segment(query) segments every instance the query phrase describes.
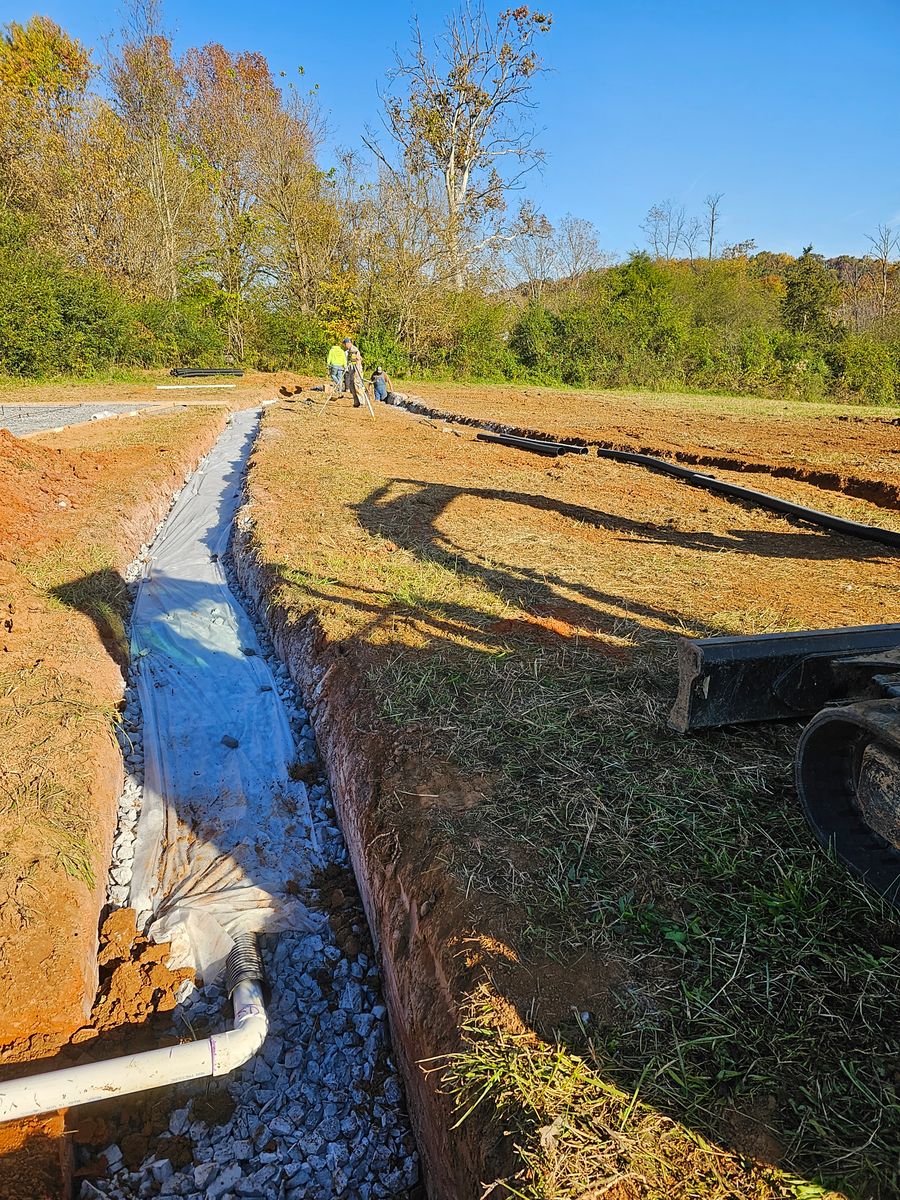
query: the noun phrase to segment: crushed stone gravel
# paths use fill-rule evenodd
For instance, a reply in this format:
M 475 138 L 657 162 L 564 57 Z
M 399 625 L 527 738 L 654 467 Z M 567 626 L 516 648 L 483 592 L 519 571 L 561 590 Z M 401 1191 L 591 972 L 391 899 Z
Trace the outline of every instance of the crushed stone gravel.
M 147 404 L 106 403 L 93 405 L 86 404 L 66 405 L 34 405 L 0 404 L 0 429 L 4 428 L 16 436 L 46 431 L 114 416 L 136 414 L 139 409 L 151 407 Z
M 295 735 L 298 769 L 307 777 L 308 797 L 325 864 L 319 898 L 327 910 L 329 879 L 351 880 L 341 891 L 341 914 L 314 933 L 286 933 L 260 938 L 270 994 L 268 1036 L 258 1056 L 224 1081 L 231 1101 L 220 1119 L 209 1118 L 202 1088 L 192 1084 L 173 1090 L 169 1124 L 137 1165 L 113 1142 L 96 1160 L 82 1148 L 82 1165 L 99 1161 L 104 1171 L 80 1182 L 80 1197 L 125 1200 L 154 1196 L 296 1200 L 332 1200 L 349 1195 L 363 1200 L 420 1195 L 419 1161 L 404 1102 L 403 1086 L 392 1057 L 377 963 L 359 898 L 352 890 L 352 871 L 309 719 L 261 621 L 228 568 L 229 586 L 252 620 Z M 137 688 L 128 681 L 118 736 L 126 767 L 108 887 L 109 906 L 127 906 L 143 780 L 143 740 Z M 225 1027 L 231 1012 L 220 982 L 199 989 L 185 983 L 173 1015 L 173 1029 L 184 1038 L 197 1026 Z M 152 547 L 145 545 L 125 576 L 133 591 Z

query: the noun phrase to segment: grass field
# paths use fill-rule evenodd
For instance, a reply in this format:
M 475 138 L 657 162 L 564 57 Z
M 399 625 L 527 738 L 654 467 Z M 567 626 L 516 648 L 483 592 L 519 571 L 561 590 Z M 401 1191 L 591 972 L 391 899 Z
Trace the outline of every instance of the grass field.
M 444 869 L 472 907 L 473 937 L 483 945 L 481 982 L 462 998 L 468 1015 L 464 1041 L 443 1065 L 461 1117 L 490 1111 L 516 1144 L 516 1165 L 490 1194 L 535 1197 L 721 1197 L 886 1198 L 897 1194 L 900 1111 L 896 1065 L 900 945 L 895 916 L 817 850 L 792 792 L 791 759 L 799 727 L 789 725 L 676 737 L 664 725 L 674 691 L 673 638 L 680 633 L 752 632 L 893 619 L 897 561 L 886 549 L 838 538 L 666 482 L 633 468 L 570 458 L 552 463 L 473 442 L 469 433 L 379 408 L 376 423 L 334 405 L 325 416 L 298 402 L 271 412 L 251 472 L 257 549 L 279 579 L 274 598 L 296 621 L 310 620 L 367 681 L 372 711 L 358 719 L 409 752 L 410 773 L 429 767 L 437 784 L 426 816 Z M 400 783 L 380 800 L 391 813 L 398 846 L 422 814 Z M 691 421 L 710 411 L 706 396 L 690 407 Z M 490 393 L 471 393 L 470 407 L 489 408 Z M 545 409 L 529 423 L 554 431 Z M 874 508 L 855 499 L 857 520 Z

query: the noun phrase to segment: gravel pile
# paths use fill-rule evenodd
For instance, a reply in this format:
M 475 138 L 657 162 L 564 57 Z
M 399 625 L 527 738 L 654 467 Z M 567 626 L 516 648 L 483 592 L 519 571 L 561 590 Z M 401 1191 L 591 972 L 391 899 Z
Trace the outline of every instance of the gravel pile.
M 107 1175 L 81 1182 L 80 1196 L 120 1198 L 176 1196 L 202 1200 L 333 1200 L 345 1196 L 361 1200 L 418 1195 L 418 1160 L 405 1109 L 402 1085 L 390 1054 L 389 1035 L 375 958 L 325 776 L 318 763 L 314 733 L 285 667 L 279 662 L 266 632 L 230 573 L 230 587 L 251 617 L 294 731 L 299 772 L 307 781 L 309 800 L 325 866 L 317 876 L 319 906 L 329 917 L 320 932 L 271 935 L 260 940 L 269 988 L 269 1034 L 258 1056 L 223 1082 L 231 1099 L 215 1120 L 209 1118 L 208 1086 L 193 1085 L 173 1090 L 169 1127 L 152 1140 L 152 1149 L 139 1163 L 123 1151 L 127 1138 L 102 1150 Z M 127 767 L 107 896 L 112 907 L 127 904 L 143 778 L 141 718 L 136 688 L 128 684 L 119 738 Z M 194 1037 L 198 1028 L 225 1029 L 231 1008 L 219 983 L 199 989 L 186 984 L 173 1015 L 174 1028 L 184 1037 Z M 149 549 L 145 547 L 127 574 L 133 589 Z
M 69 405 L 20 405 L 14 404 L 0 405 L 0 429 L 6 429 L 16 436 L 56 429 L 69 425 L 83 423 L 110 416 L 131 415 L 149 405 L 141 404 L 108 403 L 92 405 L 87 404 Z

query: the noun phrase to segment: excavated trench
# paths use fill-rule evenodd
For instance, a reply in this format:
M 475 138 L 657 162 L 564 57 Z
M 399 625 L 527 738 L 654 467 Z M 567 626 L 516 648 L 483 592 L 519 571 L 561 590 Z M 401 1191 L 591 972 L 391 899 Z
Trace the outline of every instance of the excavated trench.
M 415 397 L 392 392 L 384 402 L 415 415 L 454 424 L 478 428 L 497 434 L 558 441 L 565 444 L 654 457 L 693 466 L 701 466 L 749 474 L 767 474 L 774 478 L 784 478 L 857 499 L 888 509 L 900 509 L 900 486 L 883 480 L 831 472 L 796 464 L 779 464 L 731 455 L 709 454 L 685 450 L 665 450 L 656 446 L 576 436 L 561 436 L 532 428 L 446 411 Z M 889 426 L 898 422 L 885 421 Z
M 402 1014 L 392 999 L 390 972 L 383 978 L 353 873 L 355 830 L 337 817 L 330 787 L 341 767 L 330 741 L 324 768 L 311 718 L 278 651 L 286 649 L 261 620 L 265 597 L 254 589 L 242 535 L 232 538 L 233 559 L 223 554 L 209 529 L 194 531 L 186 513 L 215 474 L 217 449 L 231 436 L 233 469 L 220 471 L 219 500 L 231 513 L 238 503 L 243 469 L 258 427 L 256 414 L 236 414 L 233 424 L 177 497 L 154 540 L 127 574 L 138 599 L 131 634 L 137 657 L 127 686 L 120 738 L 126 770 L 112 857 L 101 964 L 110 959 L 95 1010 L 116 1011 L 124 1035 L 116 1054 L 146 1048 L 147 1029 L 128 1029 L 154 1005 L 172 1009 L 154 1031 L 155 1044 L 203 1037 L 230 1024 L 230 1009 L 219 977 L 194 987 L 188 969 L 160 976 L 159 956 L 142 935 L 147 926 L 172 938 L 173 963 L 190 962 L 191 936 L 205 938 L 210 910 L 229 929 L 223 910 L 235 895 L 234 886 L 209 897 L 211 887 L 157 864 L 148 872 L 146 850 L 159 826 L 161 750 L 184 745 L 194 775 L 215 773 L 196 748 L 197 729 L 164 728 L 165 713 L 178 714 L 178 704 L 159 700 L 171 682 L 152 668 L 160 652 L 176 659 L 173 696 L 180 680 L 203 696 L 196 674 L 220 663 L 230 671 L 250 670 L 259 710 L 246 695 L 220 739 L 222 756 L 241 754 L 256 733 L 277 760 L 276 723 L 290 732 L 290 771 L 261 794 L 263 805 L 235 818 L 241 845 L 229 844 L 225 827 L 234 802 L 222 796 L 212 819 L 199 803 L 186 804 L 161 841 L 188 844 L 180 860 L 244 866 L 237 892 L 250 885 L 271 900 L 271 915 L 260 920 L 258 895 L 249 922 L 258 929 L 267 978 L 269 1031 L 260 1053 L 231 1075 L 71 1111 L 68 1124 L 77 1145 L 75 1197 L 244 1197 L 325 1200 L 335 1197 L 415 1197 L 422 1191 L 418 1153 L 407 1114 L 402 1073 L 417 1081 L 420 1073 L 405 1051 Z M 174 541 L 186 569 L 176 583 L 186 593 L 181 611 L 158 614 L 179 634 L 174 642 L 140 627 L 141 597 L 163 595 L 174 566 L 165 553 Z M 191 563 L 222 574 L 215 595 L 191 594 Z M 175 879 L 179 899 L 149 893 L 168 877 Z M 130 927 L 135 898 L 139 929 L 128 947 L 115 947 Z M 208 699 L 191 725 L 209 725 L 216 701 Z M 258 869 L 240 857 L 248 845 Z M 216 844 L 204 860 L 202 845 L 215 837 Z M 396 1039 L 391 1046 L 387 1005 Z M 226 545 L 232 521 L 225 512 Z M 290 658 L 294 678 L 302 673 Z

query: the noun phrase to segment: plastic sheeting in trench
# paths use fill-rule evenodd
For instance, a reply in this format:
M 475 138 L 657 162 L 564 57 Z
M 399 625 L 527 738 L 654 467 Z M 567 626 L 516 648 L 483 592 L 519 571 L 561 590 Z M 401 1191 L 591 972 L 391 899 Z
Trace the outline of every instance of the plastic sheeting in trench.
M 137 829 L 131 899 L 139 914 L 152 913 L 151 936 L 172 942 L 172 964 L 194 965 L 206 982 L 219 973 L 236 932 L 312 928 L 315 921 L 298 897 L 319 859 L 305 785 L 289 778 L 295 751 L 289 720 L 249 619 L 228 587 L 222 565 L 241 492 L 242 475 L 258 425 L 258 411 L 238 412 L 180 495 L 155 540 L 137 592 L 132 619 L 132 661 L 143 717 L 145 764 L 144 798 Z

